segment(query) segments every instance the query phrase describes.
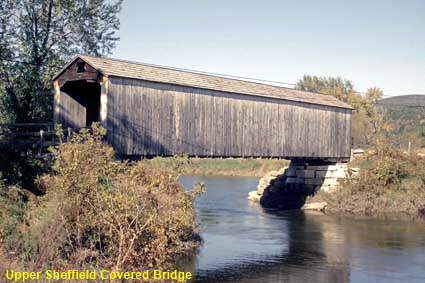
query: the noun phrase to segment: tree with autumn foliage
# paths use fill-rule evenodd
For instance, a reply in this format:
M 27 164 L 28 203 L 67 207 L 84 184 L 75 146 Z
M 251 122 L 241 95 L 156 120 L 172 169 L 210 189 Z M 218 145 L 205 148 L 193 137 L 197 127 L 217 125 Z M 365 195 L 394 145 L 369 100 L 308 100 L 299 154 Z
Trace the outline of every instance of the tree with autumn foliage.
M 352 126 L 352 130 L 353 142 L 355 146 L 366 146 L 374 144 L 384 125 L 383 116 L 380 109 L 377 106 L 377 101 L 382 98 L 383 94 L 382 90 L 376 87 L 369 88 L 365 94 L 362 94 L 356 91 L 353 84 L 350 80 L 344 79 L 340 77 L 322 77 L 305 75 L 296 85 L 296 89 L 328 95 L 331 95 L 347 103 L 353 107 Z

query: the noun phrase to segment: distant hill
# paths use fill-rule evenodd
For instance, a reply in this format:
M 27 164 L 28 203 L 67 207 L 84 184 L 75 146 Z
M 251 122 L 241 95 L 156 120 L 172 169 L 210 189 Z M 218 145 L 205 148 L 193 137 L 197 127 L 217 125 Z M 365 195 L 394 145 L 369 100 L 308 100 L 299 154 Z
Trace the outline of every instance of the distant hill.
M 383 111 L 386 124 L 390 125 L 392 129 L 392 140 L 396 143 L 403 144 L 408 140 L 412 142 L 417 149 L 425 146 L 425 95 L 405 95 L 401 96 L 395 96 L 379 100 L 378 104 Z
M 393 106 L 396 105 L 404 105 L 404 106 L 408 105 L 421 106 L 425 106 L 425 95 L 404 95 L 400 96 L 397 96 L 385 98 L 378 101 L 378 104 L 383 105 Z

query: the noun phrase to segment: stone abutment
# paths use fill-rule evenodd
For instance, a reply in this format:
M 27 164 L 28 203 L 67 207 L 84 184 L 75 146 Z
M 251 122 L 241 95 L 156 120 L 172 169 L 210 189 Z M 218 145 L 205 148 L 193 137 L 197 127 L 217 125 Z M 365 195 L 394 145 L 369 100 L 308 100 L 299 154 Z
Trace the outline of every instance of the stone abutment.
M 319 191 L 332 192 L 339 190 L 345 180 L 358 173 L 353 170 L 349 169 L 346 163 L 337 163 L 329 164 L 314 162 L 310 162 L 291 161 L 290 165 L 279 170 L 269 172 L 260 180 L 256 191 L 249 192 L 248 199 L 254 201 L 258 201 L 264 208 L 293 209 L 299 209 L 304 205 L 308 196 L 312 196 Z

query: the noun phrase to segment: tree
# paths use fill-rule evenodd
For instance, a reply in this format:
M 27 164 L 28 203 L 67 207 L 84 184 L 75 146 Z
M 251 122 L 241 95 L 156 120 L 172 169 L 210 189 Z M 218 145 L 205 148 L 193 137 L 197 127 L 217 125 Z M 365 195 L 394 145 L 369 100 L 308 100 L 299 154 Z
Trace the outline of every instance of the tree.
M 353 142 L 355 146 L 360 146 L 369 145 L 374 144 L 378 135 L 379 135 L 383 125 L 383 117 L 376 105 L 377 101 L 383 96 L 383 91 L 375 87 L 368 89 L 366 94 L 362 95 L 354 89 L 353 83 L 349 80 L 338 77 L 323 77 L 304 75 L 302 79 L 298 81 L 295 88 L 301 90 L 313 92 L 327 95 L 331 95 L 349 104 L 353 107 L 352 126 L 352 132 Z
M 118 38 L 114 35 L 119 28 L 119 20 L 117 16 L 121 9 L 122 0 L 118 0 L 113 3 L 107 0 L 1 0 L 0 4 L 0 112 L 6 120 L 14 122 L 46 121 L 52 118 L 52 103 L 53 99 L 51 83 L 51 79 L 64 63 L 78 53 L 100 56 L 110 54 Z
M 300 90 L 330 95 L 334 96 L 343 101 L 347 103 L 349 96 L 353 94 L 354 90 L 352 82 L 346 79 L 339 77 L 323 77 L 304 75 L 302 79 L 297 83 L 295 88 Z

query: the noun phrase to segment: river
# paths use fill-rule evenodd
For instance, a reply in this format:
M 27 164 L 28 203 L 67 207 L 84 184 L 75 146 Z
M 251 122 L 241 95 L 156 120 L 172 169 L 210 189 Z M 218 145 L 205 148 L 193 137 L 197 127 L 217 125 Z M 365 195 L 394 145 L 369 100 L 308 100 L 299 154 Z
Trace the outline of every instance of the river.
M 198 182 L 204 183 L 207 191 L 195 202 L 202 235 L 204 242 L 198 253 L 189 259 L 184 260 L 185 267 L 190 266 L 195 278 L 189 282 L 203 283 L 212 282 L 216 283 L 239 282 L 253 283 L 262 282 L 266 283 L 286 282 L 357 282 L 361 283 L 372 282 L 425 282 L 425 221 L 393 217 L 389 218 L 375 218 L 331 215 L 314 212 L 293 211 L 279 212 L 269 212 L 247 200 L 247 193 L 257 186 L 258 178 L 242 177 L 214 177 L 182 176 L 179 181 L 188 189 Z

